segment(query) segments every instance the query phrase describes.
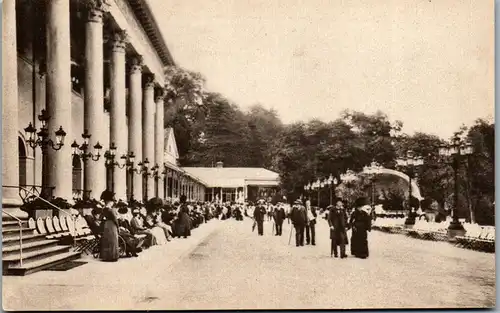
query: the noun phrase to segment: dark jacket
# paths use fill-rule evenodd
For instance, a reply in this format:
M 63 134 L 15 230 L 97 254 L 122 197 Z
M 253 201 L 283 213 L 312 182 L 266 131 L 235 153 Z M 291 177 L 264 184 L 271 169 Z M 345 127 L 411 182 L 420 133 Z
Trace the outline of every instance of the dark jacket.
M 286 218 L 286 214 L 284 208 L 282 207 L 278 208 L 277 208 L 274 213 L 274 218 L 276 223 L 281 223 Z
M 293 224 L 296 225 L 303 225 L 305 226 L 308 221 L 306 208 L 302 206 L 294 206 L 291 213 L 291 219 Z
M 339 241 L 342 240 L 344 241 L 344 244 L 348 244 L 347 234 L 346 232 L 349 227 L 348 218 L 347 212 L 343 209 L 341 210 L 337 210 L 334 208 L 329 210 L 328 217 L 328 223 L 330 227 L 334 227 L 330 231 L 330 239 Z
M 266 211 L 264 207 L 263 206 L 259 206 L 255 208 L 254 213 L 254 217 L 255 221 L 263 221 Z

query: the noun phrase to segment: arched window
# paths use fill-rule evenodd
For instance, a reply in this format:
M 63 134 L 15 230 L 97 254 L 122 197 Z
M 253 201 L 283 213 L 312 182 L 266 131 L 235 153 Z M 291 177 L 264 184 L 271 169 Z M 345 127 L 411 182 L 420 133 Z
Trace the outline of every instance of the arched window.
M 19 186 L 26 186 L 27 178 L 27 171 L 26 162 L 27 158 L 26 149 L 23 139 L 20 137 L 18 137 L 18 144 L 19 164 Z

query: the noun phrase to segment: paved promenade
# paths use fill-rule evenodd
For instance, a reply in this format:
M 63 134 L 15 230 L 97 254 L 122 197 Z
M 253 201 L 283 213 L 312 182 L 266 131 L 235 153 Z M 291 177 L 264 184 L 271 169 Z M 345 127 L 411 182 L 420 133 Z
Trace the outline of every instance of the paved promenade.
M 433 242 L 414 239 L 404 236 L 373 231 L 369 234 L 370 258 L 362 260 L 351 257 L 342 260 L 330 258 L 327 221 L 321 220 L 317 226 L 318 237 L 316 246 L 295 247 L 294 242 L 288 246 L 289 225 L 285 223 L 282 237 L 271 236 L 272 222 L 265 222 L 265 233 L 262 238 L 251 232 L 252 223 L 249 219 L 242 221 L 214 221 L 195 230 L 193 237 L 186 240 L 177 240 L 168 245 L 147 250 L 138 258 L 121 260 L 114 264 L 95 262 L 64 272 L 43 272 L 25 277 L 4 277 L 4 309 L 11 309 L 229 309 L 326 308 L 422 308 L 491 307 L 495 305 L 495 255 L 457 248 L 445 242 Z

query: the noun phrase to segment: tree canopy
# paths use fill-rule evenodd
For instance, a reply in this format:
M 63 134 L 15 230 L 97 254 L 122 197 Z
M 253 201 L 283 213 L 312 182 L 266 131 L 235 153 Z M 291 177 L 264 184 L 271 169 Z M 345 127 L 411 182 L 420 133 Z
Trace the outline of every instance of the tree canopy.
M 440 147 L 445 141 L 433 135 L 419 132 L 412 135 L 401 134 L 402 122 L 389 120 L 388 116 L 382 112 L 371 114 L 346 110 L 336 120 L 329 122 L 314 120 L 283 124 L 275 110 L 256 104 L 244 111 L 229 99 L 218 93 L 209 92 L 204 89 L 205 80 L 200 74 L 177 68 L 166 68 L 166 73 L 169 78 L 165 100 L 165 126 L 173 127 L 177 141 L 181 166 L 214 166 L 216 162 L 223 161 L 225 166 L 242 167 L 262 167 L 278 172 L 280 176 L 282 192 L 291 201 L 306 194 L 303 186 L 319 178 L 325 179 L 331 175 L 338 178 L 348 170 L 359 171 L 374 161 L 388 168 L 395 168 L 397 159 L 404 156 L 409 149 L 424 159 L 424 164 L 418 168 L 416 179 L 427 202 L 436 201 L 442 208 L 454 206 L 454 171 L 449 162 L 445 162 L 438 153 Z M 472 143 L 474 154 L 464 159 L 458 172 L 459 196 L 459 215 L 485 224 L 494 222 L 494 124 L 479 119 L 470 129 L 462 128 L 457 131 L 463 139 Z M 401 196 L 391 190 L 384 201 L 401 203 Z M 320 198 L 322 205 L 330 203 L 326 191 Z

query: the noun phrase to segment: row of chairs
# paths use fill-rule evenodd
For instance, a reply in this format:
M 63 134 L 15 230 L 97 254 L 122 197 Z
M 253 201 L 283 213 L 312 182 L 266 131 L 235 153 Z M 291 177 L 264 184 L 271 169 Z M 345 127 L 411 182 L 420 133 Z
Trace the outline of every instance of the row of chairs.
M 81 217 L 74 219 L 68 215 L 60 218 L 56 216 L 43 218 L 39 217 L 36 221 L 32 218 L 27 221 L 30 228 L 35 228 L 37 233 L 44 235 L 48 239 L 56 239 L 61 240 L 70 238 L 78 242 L 84 240 L 90 240 L 94 237 L 85 220 Z
M 479 228 L 475 228 L 469 229 L 465 236 L 459 236 L 455 237 L 455 243 L 456 245 L 464 248 L 469 249 L 487 252 L 495 252 L 495 227 L 481 227 Z

